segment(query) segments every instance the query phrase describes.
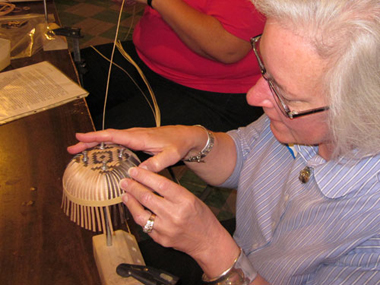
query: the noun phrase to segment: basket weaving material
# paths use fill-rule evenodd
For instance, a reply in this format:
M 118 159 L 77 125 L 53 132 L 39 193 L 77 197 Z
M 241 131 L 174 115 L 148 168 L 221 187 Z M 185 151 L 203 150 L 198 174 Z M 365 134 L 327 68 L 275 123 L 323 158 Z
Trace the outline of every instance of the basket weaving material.
M 71 220 L 81 226 L 89 230 L 96 231 L 104 231 L 108 228 L 113 232 L 111 219 L 115 219 L 118 215 L 121 222 L 124 222 L 125 217 L 124 212 L 124 206 L 121 199 L 122 191 L 119 185 L 121 179 L 128 177 L 128 172 L 129 168 L 139 165 L 140 161 L 134 153 L 124 147 L 116 145 L 101 145 L 77 155 L 72 159 L 66 168 L 63 177 L 63 190 L 62 207 Z

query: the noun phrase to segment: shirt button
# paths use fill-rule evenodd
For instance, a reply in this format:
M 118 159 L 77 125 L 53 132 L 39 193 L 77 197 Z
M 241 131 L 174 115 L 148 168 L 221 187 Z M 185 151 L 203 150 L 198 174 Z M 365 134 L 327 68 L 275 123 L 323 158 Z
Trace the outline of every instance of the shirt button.
M 286 203 L 289 199 L 289 194 L 286 194 L 284 198 L 284 200 Z

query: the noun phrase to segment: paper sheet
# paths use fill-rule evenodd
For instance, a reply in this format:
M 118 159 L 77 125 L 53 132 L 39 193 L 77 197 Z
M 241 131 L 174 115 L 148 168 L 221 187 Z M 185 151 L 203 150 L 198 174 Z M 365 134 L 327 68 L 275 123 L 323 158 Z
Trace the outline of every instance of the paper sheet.
M 23 117 L 61 105 L 79 98 L 87 97 L 88 92 L 83 89 L 67 77 L 59 70 L 47 61 L 17 69 L 0 73 L 0 125 L 14 120 Z

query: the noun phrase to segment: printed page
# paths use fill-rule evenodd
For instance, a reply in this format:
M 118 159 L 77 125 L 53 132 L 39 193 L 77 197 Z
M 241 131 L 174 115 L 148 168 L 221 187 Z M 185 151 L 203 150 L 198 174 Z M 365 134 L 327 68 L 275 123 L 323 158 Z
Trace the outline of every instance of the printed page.
M 67 77 L 59 70 L 47 61 L 17 69 L 1 73 L 0 74 L 0 125 L 22 117 L 26 116 L 55 107 L 88 95 L 86 91 Z

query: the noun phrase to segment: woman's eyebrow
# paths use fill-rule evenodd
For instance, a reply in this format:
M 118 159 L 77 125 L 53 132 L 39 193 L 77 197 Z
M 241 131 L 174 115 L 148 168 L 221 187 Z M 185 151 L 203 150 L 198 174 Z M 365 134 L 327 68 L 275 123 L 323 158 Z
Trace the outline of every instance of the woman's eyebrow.
M 267 76 L 268 79 L 271 80 L 274 86 L 277 90 L 278 91 L 280 91 L 280 95 L 282 96 L 285 94 L 286 97 L 283 99 L 287 99 L 290 100 L 296 98 L 296 96 L 292 93 L 287 90 L 283 85 L 279 84 L 266 67 L 266 65 L 262 54 L 260 49 L 259 47 L 258 53 L 259 51 L 260 58 L 265 68 L 265 69 Z M 286 98 L 289 97 L 290 97 L 290 99 Z M 260 43 L 259 44 L 260 46 Z

